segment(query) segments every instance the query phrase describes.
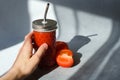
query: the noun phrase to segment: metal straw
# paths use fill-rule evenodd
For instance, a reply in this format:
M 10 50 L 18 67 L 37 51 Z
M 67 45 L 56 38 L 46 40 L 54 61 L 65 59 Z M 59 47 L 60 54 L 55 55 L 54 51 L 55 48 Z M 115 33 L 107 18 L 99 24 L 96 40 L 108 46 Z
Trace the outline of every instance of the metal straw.
M 43 22 L 44 24 L 48 22 L 46 22 L 47 13 L 49 8 L 49 4 L 48 2 L 45 10 L 44 18 Z

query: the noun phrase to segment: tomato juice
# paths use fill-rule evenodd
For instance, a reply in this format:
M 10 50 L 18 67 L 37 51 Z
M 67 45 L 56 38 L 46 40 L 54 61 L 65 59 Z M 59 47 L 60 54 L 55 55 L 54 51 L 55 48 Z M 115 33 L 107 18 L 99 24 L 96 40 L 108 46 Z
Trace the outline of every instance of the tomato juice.
M 48 48 L 44 55 L 43 56 L 40 63 L 40 66 L 45 67 L 53 66 L 56 62 L 55 57 L 56 59 L 56 43 L 55 45 L 56 39 L 56 27 L 57 29 L 56 25 L 56 21 L 55 21 L 48 19 L 47 18 L 47 23 L 45 24 L 42 23 L 42 20 L 35 20 L 33 23 L 33 36 L 35 47 L 38 48 L 41 44 L 46 43 L 48 44 Z

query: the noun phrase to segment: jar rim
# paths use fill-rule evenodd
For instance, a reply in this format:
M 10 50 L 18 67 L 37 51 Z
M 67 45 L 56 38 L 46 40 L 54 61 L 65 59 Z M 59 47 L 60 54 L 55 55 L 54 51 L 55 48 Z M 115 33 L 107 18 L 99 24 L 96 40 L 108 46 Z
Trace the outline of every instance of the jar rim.
M 44 20 L 42 19 L 37 19 L 39 20 L 34 20 L 32 23 L 32 27 L 34 30 L 41 31 L 49 31 L 57 29 L 57 25 L 56 27 L 57 23 L 55 20 L 50 19 L 46 19 L 46 22 L 48 23 L 43 23 Z

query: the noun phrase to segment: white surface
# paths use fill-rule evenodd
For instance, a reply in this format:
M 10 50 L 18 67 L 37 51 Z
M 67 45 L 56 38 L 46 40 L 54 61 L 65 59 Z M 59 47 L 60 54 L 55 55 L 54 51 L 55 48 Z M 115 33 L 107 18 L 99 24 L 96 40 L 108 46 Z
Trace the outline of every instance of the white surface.
M 79 80 L 79 78 L 82 80 L 96 80 L 102 72 L 101 70 L 106 69 L 105 66 L 113 54 L 110 54 L 115 52 L 115 50 L 117 50 L 119 46 L 115 43 L 119 43 L 119 41 L 117 42 L 119 31 L 119 21 L 113 21 L 113 19 L 109 17 L 106 17 L 79 10 L 68 7 L 55 4 L 52 4 L 51 2 L 51 6 L 48 12 L 48 18 L 51 18 L 57 20 L 58 22 L 57 39 L 57 40 L 61 40 L 66 42 L 70 45 L 70 48 L 75 49 L 76 49 L 77 46 L 81 45 L 80 46 L 78 50 L 73 50 L 74 52 L 82 55 L 81 59 L 80 57 L 79 60 L 82 61 L 71 68 L 67 68 L 58 67 L 51 71 L 39 77 L 39 80 L 50 80 L 48 79 L 55 80 Z M 0 75 L 4 74 L 12 65 L 13 64 L 18 52 L 21 45 L 22 45 L 22 41 L 20 42 L 8 47 L 9 48 L 2 48 L 0 52 Z M 44 11 L 46 2 L 38 0 L 28 0 L 27 4 L 28 8 L 29 18 L 29 31 L 31 31 L 31 25 L 32 21 L 39 18 L 43 18 Z M 3 33 L 5 37 L 8 34 L 4 28 L 3 30 L 3 27 L 0 27 L 0 35 L 1 37 Z M 73 42 L 77 45 L 71 45 L 71 40 L 74 40 L 75 35 L 76 36 L 81 39 L 77 39 L 77 41 Z M 11 37 L 10 36 L 6 38 L 10 40 Z M 89 39 L 88 43 L 83 43 L 88 40 Z M 90 36 L 93 35 L 96 34 L 96 36 Z M 32 77 L 36 77 L 34 76 L 29 76 Z M 0 26 L 2 26 L 2 24 L 0 24 Z M 119 69 L 118 67 L 115 69 Z M 112 69 L 108 70 L 108 72 Z M 81 42 L 81 44 L 80 45 L 79 43 Z M 117 46 L 117 48 L 116 49 L 116 44 Z M 106 62 L 102 61 L 105 60 Z M 4 40 L 1 41 L 4 42 Z M 76 44 L 78 43 L 79 44 L 79 45 Z M 102 78 L 101 76 L 100 80 Z M 16 17 L 18 16 L 13 16 Z M 23 33 L 22 36 L 23 38 Z M 114 47 L 115 44 L 115 49 Z M 96 67 L 99 66 L 101 67 Z M 81 73 L 81 77 L 80 75 Z
M 22 43 L 18 43 L 20 44 L 17 44 L 13 46 L 0 51 L 0 75 L 4 74 L 6 72 L 10 69 L 13 64 L 15 60 L 19 50 L 22 45 Z

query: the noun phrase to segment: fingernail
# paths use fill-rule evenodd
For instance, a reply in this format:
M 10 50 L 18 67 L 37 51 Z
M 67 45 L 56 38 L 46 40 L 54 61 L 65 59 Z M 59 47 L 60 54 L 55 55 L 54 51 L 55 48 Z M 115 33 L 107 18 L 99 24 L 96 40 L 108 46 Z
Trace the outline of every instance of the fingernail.
M 48 49 L 48 47 L 47 43 L 43 43 L 42 46 L 46 49 Z

